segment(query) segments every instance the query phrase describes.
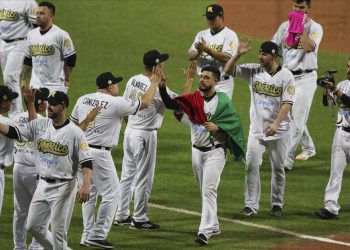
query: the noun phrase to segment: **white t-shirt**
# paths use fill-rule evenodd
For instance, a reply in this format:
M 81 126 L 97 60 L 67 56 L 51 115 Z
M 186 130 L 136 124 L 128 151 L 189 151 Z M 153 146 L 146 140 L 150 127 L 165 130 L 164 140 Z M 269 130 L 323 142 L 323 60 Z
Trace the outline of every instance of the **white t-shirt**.
M 0 38 L 3 40 L 9 40 L 19 38 L 23 38 L 27 37 L 28 31 L 32 29 L 34 24 L 36 23 L 36 19 L 37 3 L 33 0 L 0 0 Z
M 57 130 L 53 125 L 51 119 L 47 118 L 37 118 L 26 125 L 20 124 L 15 127 L 19 136 L 20 141 L 33 141 L 34 143 L 35 164 L 39 171 L 39 175 L 46 178 L 65 179 L 73 179 L 76 175 L 79 166 L 86 161 L 92 161 L 89 151 L 89 147 L 83 131 L 77 126 L 71 122 Z
M 322 40 L 323 32 L 322 26 L 311 19 L 305 24 L 304 29 L 307 33 L 313 42 L 315 46 L 315 51 L 307 53 L 304 50 L 300 41 L 297 48 L 292 48 L 285 44 L 285 40 L 288 34 L 289 20 L 282 23 L 273 37 L 272 41 L 276 43 L 282 50 L 283 66 L 292 71 L 303 70 L 315 70 L 318 68 L 317 61 L 317 54 L 321 40 Z
M 162 123 L 165 106 L 157 89 L 155 96 L 152 101 L 148 108 L 142 110 L 138 112 L 134 115 L 129 115 L 127 126 L 134 129 L 147 130 L 152 130 L 160 128 Z M 149 88 L 151 84 L 150 80 L 146 75 L 141 74 L 131 77 L 127 83 L 123 96 L 126 100 L 131 101 L 139 99 Z M 167 88 L 167 93 L 172 97 L 178 96 Z
M 140 100 L 128 101 L 121 97 L 117 97 L 107 94 L 99 92 L 94 92 L 80 97 L 74 107 L 70 118 L 75 122 L 80 123 L 85 119 L 87 115 L 95 106 L 99 106 L 102 108 L 100 114 L 97 115 L 94 121 L 90 123 L 85 133 L 89 144 L 104 147 L 112 147 L 117 144 L 119 133 L 121 118 L 125 116 L 134 114 L 140 109 Z
M 32 58 L 32 74 L 30 82 L 30 86 L 38 89 L 44 87 L 48 88 L 51 91 L 57 90 L 65 92 L 64 79 L 65 79 L 64 70 L 64 59 L 74 54 L 75 52 L 73 44 L 69 34 L 55 25 L 52 25 L 49 31 L 42 35 L 41 36 L 39 27 L 32 30 L 28 33 L 27 40 L 27 49 L 25 53 L 26 57 Z
M 265 132 L 270 124 L 274 122 L 278 116 L 282 105 L 285 103 L 293 104 L 295 89 L 294 78 L 291 72 L 287 69 L 283 67 L 276 73 L 272 76 L 264 70 L 265 69 L 258 64 L 249 63 L 249 64 L 236 65 L 235 72 L 235 76 L 239 76 L 248 81 L 251 95 L 250 114 L 250 129 L 249 133 L 258 139 L 267 140 L 272 140 L 280 138 L 288 131 L 289 127 L 290 119 L 289 115 L 282 121 L 275 135 L 266 137 Z

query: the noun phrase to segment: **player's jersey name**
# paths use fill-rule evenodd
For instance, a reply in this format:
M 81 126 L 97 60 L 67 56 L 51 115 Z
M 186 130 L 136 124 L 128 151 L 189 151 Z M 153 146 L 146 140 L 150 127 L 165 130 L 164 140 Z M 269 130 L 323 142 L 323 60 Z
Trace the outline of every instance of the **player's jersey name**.
M 16 21 L 19 20 L 19 14 L 18 12 L 6 9 L 1 9 L 0 12 L 0 20 L 12 21 Z
M 141 90 L 145 92 L 147 91 L 147 85 L 141 82 L 137 81 L 134 79 L 131 83 L 132 86 Z
M 106 101 L 102 101 L 98 100 L 85 97 L 83 100 L 83 104 L 84 104 L 95 107 L 96 106 L 100 106 L 102 108 L 107 109 L 108 103 L 110 103 Z

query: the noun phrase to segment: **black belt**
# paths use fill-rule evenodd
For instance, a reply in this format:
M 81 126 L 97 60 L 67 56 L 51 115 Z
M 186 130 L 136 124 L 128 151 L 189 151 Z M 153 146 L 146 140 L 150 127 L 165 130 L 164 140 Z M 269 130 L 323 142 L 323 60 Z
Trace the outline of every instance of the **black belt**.
M 341 127 L 343 131 L 348 132 L 350 132 L 350 127 Z
M 17 41 L 25 40 L 27 38 L 23 37 L 22 38 L 10 39 L 9 39 L 4 40 L 6 39 L 2 40 L 7 43 L 11 43 Z
M 47 183 L 51 183 L 64 182 L 71 180 L 69 179 L 57 179 L 42 177 L 40 175 L 40 179 L 41 179 L 47 182 Z M 39 179 L 39 176 L 37 176 L 37 179 Z
M 109 151 L 113 148 L 109 147 L 106 147 L 94 145 L 90 145 L 89 143 L 89 147 L 97 149 L 105 150 Z
M 314 71 L 314 69 L 309 69 L 311 70 L 300 70 L 292 71 L 290 72 L 294 75 L 300 75 L 304 73 L 310 73 Z
M 224 146 L 221 144 L 217 144 L 212 147 L 201 147 L 194 145 L 192 146 L 202 152 L 207 152 L 212 150 L 215 149 L 222 147 Z

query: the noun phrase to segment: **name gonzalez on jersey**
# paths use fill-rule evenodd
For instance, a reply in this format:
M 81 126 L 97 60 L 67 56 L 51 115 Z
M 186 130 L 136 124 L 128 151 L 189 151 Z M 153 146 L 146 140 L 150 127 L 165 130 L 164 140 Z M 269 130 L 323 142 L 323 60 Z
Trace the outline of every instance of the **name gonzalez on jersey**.
M 84 104 L 95 107 L 96 106 L 100 106 L 102 108 L 107 109 L 109 102 L 105 101 L 101 101 L 101 103 L 99 100 L 93 99 L 86 97 L 83 100 L 83 104 Z

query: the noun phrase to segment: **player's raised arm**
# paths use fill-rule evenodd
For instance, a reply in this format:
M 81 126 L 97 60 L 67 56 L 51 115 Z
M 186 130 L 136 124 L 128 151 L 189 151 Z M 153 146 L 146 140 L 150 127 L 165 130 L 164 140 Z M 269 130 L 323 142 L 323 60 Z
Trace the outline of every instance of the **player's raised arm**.
M 28 117 L 29 121 L 31 121 L 37 118 L 37 115 L 35 107 L 35 95 L 36 91 L 37 90 L 33 89 L 27 85 L 22 86 L 22 90 L 26 106 L 27 106 L 28 113 Z
M 154 66 L 151 77 L 150 78 L 151 84 L 149 88 L 142 96 L 140 102 L 141 100 L 140 110 L 144 109 L 148 107 L 152 101 L 156 92 L 158 85 L 161 81 L 163 73 L 162 75 L 161 65 L 160 67 L 159 63 L 157 66 Z
M 245 54 L 250 50 L 250 39 L 247 37 L 242 37 L 240 40 L 239 45 L 238 45 L 236 54 L 225 64 L 224 71 L 227 74 L 233 75 L 236 64 L 240 57 Z
M 185 86 L 184 84 L 182 95 L 190 93 L 192 88 L 192 84 L 196 74 L 197 65 L 196 61 L 191 61 L 191 62 L 187 70 L 184 70 L 184 74 L 186 77 Z
M 25 86 L 28 86 L 30 81 L 32 69 L 31 60 L 30 58 L 25 57 L 22 71 L 20 75 L 20 81 L 22 92 L 23 92 Z

